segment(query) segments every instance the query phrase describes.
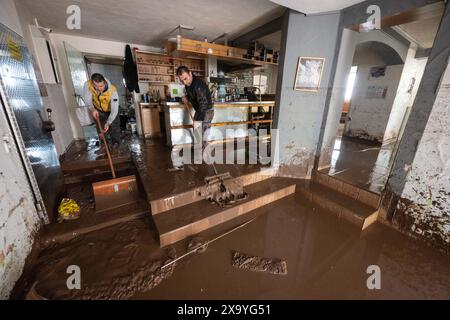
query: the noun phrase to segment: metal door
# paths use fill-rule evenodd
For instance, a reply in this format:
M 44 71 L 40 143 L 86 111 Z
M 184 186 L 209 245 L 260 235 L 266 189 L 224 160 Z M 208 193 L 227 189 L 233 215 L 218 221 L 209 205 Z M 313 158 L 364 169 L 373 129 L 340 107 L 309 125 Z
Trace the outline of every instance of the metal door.
M 0 93 L 3 107 L 13 134 L 15 143 L 19 151 L 22 163 L 17 165 L 24 165 L 35 199 L 36 205 L 41 214 L 42 218 L 47 224 L 50 220 L 48 215 L 56 208 L 56 202 L 63 185 L 63 181 L 55 146 L 50 132 L 45 131 L 43 125 L 46 115 L 33 67 L 32 56 L 26 46 L 22 37 L 2 24 L 0 24 Z
M 66 42 L 64 42 L 64 46 L 70 72 L 75 97 L 77 102 L 76 113 L 81 123 L 86 141 L 93 139 L 97 139 L 97 133 L 94 122 L 89 111 L 85 108 L 85 104 L 82 98 L 84 84 L 88 79 L 88 73 L 83 53 L 78 50 Z

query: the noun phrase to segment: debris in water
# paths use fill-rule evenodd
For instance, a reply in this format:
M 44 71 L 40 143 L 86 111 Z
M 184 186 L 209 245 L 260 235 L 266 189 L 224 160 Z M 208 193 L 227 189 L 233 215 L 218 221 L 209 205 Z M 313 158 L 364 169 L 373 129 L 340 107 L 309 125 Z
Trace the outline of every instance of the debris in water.
M 248 194 L 243 190 L 243 183 L 237 179 L 233 179 L 229 173 L 218 174 L 214 176 L 204 178 L 206 185 L 199 189 L 198 195 L 202 197 L 213 203 L 217 203 L 222 208 L 233 205 L 237 200 L 238 201 L 244 200 L 248 198 Z
M 220 235 L 213 239 L 209 240 L 200 240 L 202 241 L 197 240 L 199 244 L 196 247 L 192 240 L 191 241 L 188 246 L 188 252 L 182 255 L 175 259 L 173 259 L 161 267 L 161 269 L 163 269 L 175 263 L 185 257 L 191 254 L 196 253 L 201 253 L 205 251 L 206 251 L 208 245 L 213 242 L 239 229 L 254 221 L 256 217 Z M 193 250 L 189 250 L 190 246 L 194 246 Z
M 208 246 L 209 242 L 206 240 L 199 237 L 196 237 L 191 240 L 188 245 L 188 251 L 194 250 L 195 251 L 199 253 L 204 253 L 206 250 Z
M 64 220 L 69 220 L 78 219 L 80 215 L 80 207 L 75 200 L 67 198 L 63 198 L 59 206 L 58 211 L 59 216 L 58 217 L 58 221 L 60 222 Z
M 250 256 L 245 254 L 234 251 L 232 255 L 232 265 L 237 268 L 246 269 L 251 271 L 260 272 L 264 272 L 281 275 L 287 275 L 287 266 L 286 261 L 277 259 L 272 259 L 254 256 Z

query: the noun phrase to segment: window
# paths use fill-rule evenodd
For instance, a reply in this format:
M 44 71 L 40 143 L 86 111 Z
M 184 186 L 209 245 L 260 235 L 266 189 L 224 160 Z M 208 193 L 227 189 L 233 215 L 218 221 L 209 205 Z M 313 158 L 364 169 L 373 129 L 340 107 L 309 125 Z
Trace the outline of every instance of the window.
M 348 79 L 347 84 L 345 96 L 345 101 L 346 103 L 350 102 L 353 91 L 354 86 L 356 78 L 357 71 L 358 67 L 356 66 L 352 66 L 351 69 Z
M 253 86 L 259 88 L 261 92 L 261 94 L 265 94 L 267 90 L 267 79 L 268 79 L 267 75 L 264 75 L 260 74 L 258 75 L 254 75 L 253 78 Z

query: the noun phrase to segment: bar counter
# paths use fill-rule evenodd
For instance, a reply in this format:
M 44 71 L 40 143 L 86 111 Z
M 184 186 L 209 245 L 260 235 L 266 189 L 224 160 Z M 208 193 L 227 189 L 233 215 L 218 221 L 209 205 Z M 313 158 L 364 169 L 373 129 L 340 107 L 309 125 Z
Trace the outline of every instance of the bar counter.
M 260 126 L 271 127 L 274 101 L 241 101 L 237 102 L 214 102 L 214 117 L 212 121 L 212 126 L 209 137 L 209 141 L 214 141 L 233 138 L 243 138 L 248 136 L 248 129 L 253 127 L 256 131 Z M 165 117 L 165 124 L 167 136 L 167 145 L 172 146 L 192 143 L 192 121 L 183 104 L 176 102 L 163 102 L 160 107 L 164 109 Z M 190 106 L 190 112 L 193 117 L 195 112 Z M 229 129 L 233 129 L 230 133 Z

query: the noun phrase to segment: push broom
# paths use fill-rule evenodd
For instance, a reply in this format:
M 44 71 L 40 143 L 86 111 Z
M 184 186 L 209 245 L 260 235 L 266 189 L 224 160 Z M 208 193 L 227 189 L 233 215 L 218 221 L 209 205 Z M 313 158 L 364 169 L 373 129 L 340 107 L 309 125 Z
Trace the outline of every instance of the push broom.
M 105 133 L 103 129 L 97 116 L 96 121 L 100 134 L 100 136 L 105 146 L 109 164 L 113 179 L 92 183 L 95 200 L 95 204 L 96 212 L 106 212 L 110 210 L 126 206 L 139 200 L 139 194 L 135 175 L 133 175 L 117 178 L 110 152 L 105 137 Z

